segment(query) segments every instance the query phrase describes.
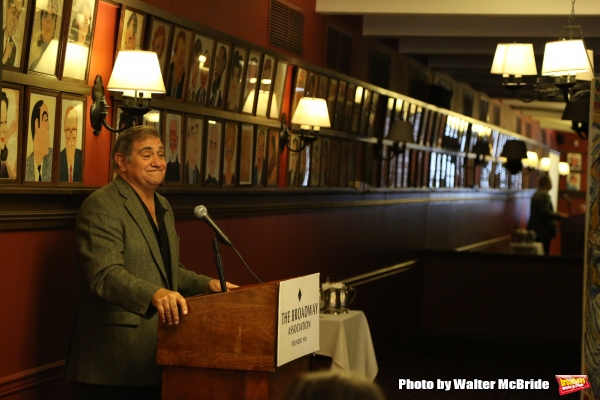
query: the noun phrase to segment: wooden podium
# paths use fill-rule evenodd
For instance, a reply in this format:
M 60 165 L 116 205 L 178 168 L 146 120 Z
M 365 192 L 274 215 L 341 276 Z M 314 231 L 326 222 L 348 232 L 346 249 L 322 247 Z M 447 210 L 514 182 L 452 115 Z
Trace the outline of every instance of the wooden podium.
M 187 298 L 188 312 L 175 327 L 159 323 L 157 358 L 157 363 L 163 367 L 162 400 L 176 399 L 283 399 L 290 384 L 299 374 L 309 370 L 309 357 L 304 356 L 277 368 L 276 358 L 279 281 L 262 285 L 247 286 L 228 292 Z

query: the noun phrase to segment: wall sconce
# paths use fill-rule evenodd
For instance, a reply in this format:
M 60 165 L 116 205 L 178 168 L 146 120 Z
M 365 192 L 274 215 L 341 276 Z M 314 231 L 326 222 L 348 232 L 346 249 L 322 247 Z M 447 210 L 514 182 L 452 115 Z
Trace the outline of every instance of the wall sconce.
M 121 50 L 118 54 L 107 88 L 110 91 L 120 91 L 124 92 L 123 96 L 124 104 L 119 107 L 123 112 L 135 117 L 143 116 L 150 111 L 151 93 L 166 93 L 156 52 L 134 50 L 130 51 Z M 111 128 L 106 121 L 109 107 L 106 102 L 102 77 L 97 74 L 92 91 L 93 103 L 90 108 L 90 119 L 95 135 L 99 135 L 103 126 L 111 132 L 120 132 L 130 127 L 133 123 L 121 128 Z
M 558 167 L 558 171 L 559 175 L 564 176 L 569 175 L 570 173 L 570 167 L 568 163 L 566 162 L 559 162 Z
M 539 164 L 539 158 L 537 153 L 532 151 L 527 151 L 527 157 L 521 160 L 522 162 L 523 167 L 525 167 L 529 169 L 537 169 Z
M 287 146 L 290 151 L 299 152 L 319 138 L 319 131 L 321 127 L 327 128 L 330 127 L 329 113 L 327 107 L 327 103 L 325 99 L 309 97 L 304 97 L 300 99 L 293 117 L 290 123 L 300 125 L 300 138 L 302 142 L 302 146 L 298 149 L 292 149 L 289 147 L 290 133 L 287 124 L 286 113 L 282 114 L 281 121 L 280 146 L 280 152 Z
M 491 151 L 490 144 L 482 138 L 479 138 L 473 147 L 472 151 L 475 155 L 475 165 L 479 165 L 484 163 L 486 157 L 491 155 Z
M 506 142 L 503 148 L 501 156 L 507 159 L 505 166 L 512 174 L 516 174 L 520 172 L 523 168 L 522 159 L 527 158 L 527 152 L 526 145 L 523 141 L 515 140 L 511 140 Z
M 548 157 L 543 157 L 540 161 L 540 170 L 546 172 L 548 172 L 551 168 L 551 159 Z
M 405 152 L 407 143 L 414 143 L 413 125 L 409 121 L 399 120 L 394 120 L 391 124 L 386 139 L 393 141 L 391 149 L 392 155 L 387 158 L 383 158 L 383 138 L 379 138 L 375 152 L 376 157 L 385 161 L 391 161 L 400 154 Z M 400 146 L 400 142 L 402 142 L 402 146 Z

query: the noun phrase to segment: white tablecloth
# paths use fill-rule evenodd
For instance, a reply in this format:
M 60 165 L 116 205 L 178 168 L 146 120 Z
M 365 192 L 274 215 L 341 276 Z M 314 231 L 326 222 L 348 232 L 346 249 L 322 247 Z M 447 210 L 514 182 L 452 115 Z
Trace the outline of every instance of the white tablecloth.
M 320 349 L 316 354 L 332 357 L 332 370 L 338 370 L 361 374 L 371 381 L 375 380 L 378 370 L 377 363 L 367 319 L 362 311 L 351 310 L 347 313 L 341 314 L 320 314 Z

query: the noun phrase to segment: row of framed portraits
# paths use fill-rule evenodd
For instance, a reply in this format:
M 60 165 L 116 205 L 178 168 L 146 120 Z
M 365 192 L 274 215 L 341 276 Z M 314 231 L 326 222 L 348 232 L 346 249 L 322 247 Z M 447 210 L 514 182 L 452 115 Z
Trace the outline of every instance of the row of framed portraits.
M 86 97 L 67 94 L 16 85 L 4 83 L 0 95 L 0 184 L 22 183 L 29 185 L 83 185 L 83 175 L 86 116 Z
M 144 124 L 154 127 L 160 134 L 166 149 L 167 168 L 164 185 L 172 186 L 235 187 L 252 186 L 275 187 L 279 185 L 280 168 L 285 168 L 286 186 L 295 187 L 345 187 L 353 185 L 357 163 L 360 158 L 360 151 L 364 151 L 356 141 L 323 137 L 300 151 L 290 151 L 285 165 L 280 165 L 281 153 L 279 148 L 280 130 L 247 123 L 216 119 L 199 115 L 184 114 L 168 111 L 154 110 L 144 117 Z M 292 149 L 299 150 L 303 143 L 298 135 L 292 134 L 290 144 Z M 115 125 L 124 125 L 123 114 L 117 113 Z M 110 171 L 110 179 L 114 178 L 114 171 Z M 113 140 L 117 138 L 119 134 L 114 134 Z
M 91 50 L 98 0 L 3 0 L 5 18 L 3 22 L 4 36 L 2 63 L 3 69 L 23 72 L 57 76 L 61 79 L 78 82 L 86 82 L 91 54 Z

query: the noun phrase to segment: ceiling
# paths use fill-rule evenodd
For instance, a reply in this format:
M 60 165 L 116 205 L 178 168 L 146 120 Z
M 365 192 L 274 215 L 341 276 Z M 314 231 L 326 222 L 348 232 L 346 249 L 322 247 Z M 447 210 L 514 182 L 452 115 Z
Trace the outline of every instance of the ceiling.
M 471 0 L 316 0 L 316 12 L 327 15 L 345 15 L 362 16 L 363 36 L 383 38 L 397 46 L 398 52 L 416 59 L 433 69 L 446 74 L 493 98 L 501 98 L 506 103 L 539 121 L 543 128 L 570 131 L 570 121 L 560 120 L 565 103 L 559 102 L 536 101 L 527 103 L 517 100 L 512 93 L 501 86 L 501 76 L 489 74 L 497 43 L 533 43 L 538 73 L 541 69 L 545 42 L 558 40 L 571 14 L 573 0 L 511 0 L 493 1 Z M 574 4 L 574 25 L 581 25 L 585 42 L 588 49 L 594 50 L 596 65 L 600 65 L 600 0 L 577 0 Z M 526 82 L 533 83 L 537 77 L 525 77 Z

